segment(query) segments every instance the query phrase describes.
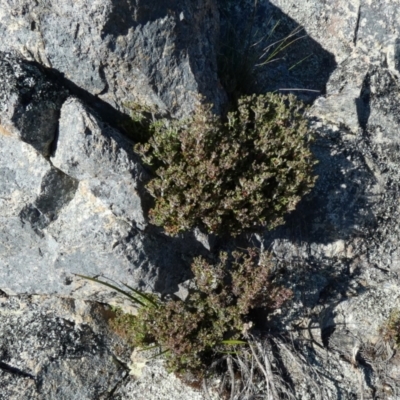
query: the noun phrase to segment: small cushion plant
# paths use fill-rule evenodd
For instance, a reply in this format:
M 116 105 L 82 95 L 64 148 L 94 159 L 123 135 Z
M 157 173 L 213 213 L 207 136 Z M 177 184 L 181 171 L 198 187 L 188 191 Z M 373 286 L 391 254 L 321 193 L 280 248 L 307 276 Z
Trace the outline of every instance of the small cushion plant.
M 245 252 L 233 252 L 230 257 L 225 253 L 220 253 L 219 261 L 215 265 L 200 257 L 195 259 L 192 266 L 196 288 L 190 292 L 188 298 L 184 301 L 178 298 L 163 302 L 151 294 L 152 303 L 147 302 L 145 306 L 139 307 L 138 312 L 135 316 L 118 312 L 111 325 L 117 332 L 122 332 L 132 345 L 144 348 L 154 344 L 166 352 L 167 365 L 171 371 L 179 372 L 190 371 L 199 376 L 205 373 L 206 369 L 221 351 L 227 351 L 226 347 L 246 343 L 241 341 L 246 330 L 246 324 L 251 321 L 250 311 L 261 307 L 268 311 L 280 307 L 284 301 L 291 297 L 291 291 L 274 284 L 271 273 L 272 260 L 267 253 L 259 254 L 255 249 L 249 249 Z
M 142 155 L 145 162 L 153 168 L 156 176 L 146 187 L 155 199 L 155 206 L 150 212 L 151 222 L 159 226 L 163 226 L 168 233 L 175 234 L 198 226 L 209 233 L 237 235 L 244 230 L 256 230 L 262 227 L 271 229 L 283 223 L 284 215 L 293 210 L 303 195 L 309 192 L 315 183 L 313 172 L 315 161 L 309 148 L 312 136 L 307 128 L 307 122 L 303 116 L 304 106 L 291 95 L 269 94 L 240 97 L 236 112 L 230 112 L 224 120 L 214 115 L 210 105 L 201 104 L 192 117 L 185 120 L 160 120 L 151 125 L 152 135 L 147 143 L 136 145 L 135 149 Z

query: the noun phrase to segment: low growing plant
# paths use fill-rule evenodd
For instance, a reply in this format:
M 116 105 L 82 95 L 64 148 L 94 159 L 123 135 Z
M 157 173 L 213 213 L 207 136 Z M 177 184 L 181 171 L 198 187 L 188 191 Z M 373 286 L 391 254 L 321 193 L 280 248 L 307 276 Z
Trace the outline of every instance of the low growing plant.
M 178 298 L 162 301 L 153 295 L 138 295 L 136 290 L 133 294 L 125 293 L 134 298 L 134 302 L 139 305 L 137 315 L 133 316 L 119 311 L 111 325 L 118 331 L 122 332 L 133 346 L 142 348 L 159 347 L 165 352 L 168 369 L 176 372 L 191 371 L 201 376 L 214 359 L 234 346 L 247 343 L 243 340 L 251 320 L 251 311 L 260 308 L 271 310 L 281 306 L 283 302 L 291 296 L 291 292 L 274 284 L 271 275 L 271 257 L 265 253 L 260 256 L 256 250 L 250 249 L 245 252 L 233 252 L 230 256 L 226 253 L 220 253 L 219 260 L 215 265 L 200 257 L 194 259 L 192 266 L 196 288 L 190 292 L 188 298 L 184 301 Z M 104 282 L 92 278 L 88 278 L 100 283 Z
M 283 223 L 283 216 L 293 210 L 301 198 L 312 189 L 316 178 L 312 173 L 315 161 L 309 148 L 312 138 L 303 115 L 304 107 L 295 97 L 269 93 L 265 95 L 246 96 L 239 99 L 237 111 L 229 113 L 224 121 L 212 113 L 210 105 L 200 105 L 192 117 L 185 120 L 160 120 L 152 125 L 152 135 L 147 143 L 135 145 L 135 150 L 141 154 L 145 162 L 153 168 L 156 176 L 146 187 L 155 199 L 155 206 L 150 212 L 151 222 L 162 227 L 172 235 L 198 226 L 210 233 L 237 235 L 246 230 L 256 230 L 262 227 L 271 229 Z
M 393 342 L 397 349 L 400 347 L 400 309 L 393 309 L 389 317 L 384 326 L 380 327 L 380 333 L 383 339 L 388 342 Z

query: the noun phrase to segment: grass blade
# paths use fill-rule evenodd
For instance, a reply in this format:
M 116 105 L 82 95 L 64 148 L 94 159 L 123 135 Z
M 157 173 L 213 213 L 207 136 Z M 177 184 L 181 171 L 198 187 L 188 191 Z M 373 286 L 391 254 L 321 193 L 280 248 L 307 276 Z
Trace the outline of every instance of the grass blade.
M 288 71 L 292 70 L 294 68 L 304 61 L 309 58 L 312 54 L 309 54 L 309 55 L 305 57 L 289 68 Z
M 230 345 L 242 345 L 249 344 L 245 341 L 239 340 L 225 340 L 221 341 L 221 344 Z
M 74 274 L 80 277 L 103 285 L 113 289 L 120 293 L 124 295 L 134 302 L 142 306 L 146 307 L 146 304 L 142 301 L 131 295 L 127 292 L 121 289 L 116 286 L 103 281 L 101 281 L 95 278 L 78 274 Z
M 138 348 L 138 351 L 142 352 L 143 351 L 147 351 L 152 350 L 157 348 L 161 349 L 161 346 L 159 345 L 150 345 L 152 346 L 142 347 Z
M 171 350 L 167 349 L 163 351 L 162 351 L 159 353 L 147 359 L 150 360 L 156 358 L 166 353 L 171 352 L 169 351 Z
M 130 290 L 138 296 L 141 300 L 149 305 L 153 306 L 157 308 L 158 307 L 158 303 L 142 292 L 137 290 L 126 284 L 123 283 L 121 284 Z

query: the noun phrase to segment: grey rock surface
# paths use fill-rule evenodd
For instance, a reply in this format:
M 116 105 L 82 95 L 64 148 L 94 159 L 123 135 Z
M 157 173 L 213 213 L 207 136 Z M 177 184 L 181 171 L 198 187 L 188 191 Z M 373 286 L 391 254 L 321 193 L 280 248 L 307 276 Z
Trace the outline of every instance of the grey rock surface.
M 118 343 L 118 338 L 111 339 L 112 333 L 107 331 L 107 326 L 99 317 L 102 310 L 99 305 L 65 299 L 43 297 L 39 296 L 9 297 L 2 292 L 0 298 L 0 399 L 108 399 L 112 391 L 128 374 L 118 356 L 114 353 Z
M 54 141 L 58 124 L 58 113 L 61 105 L 67 95 L 66 91 L 62 91 L 59 87 L 51 83 L 43 74 L 39 67 L 19 59 L 12 54 L 8 53 L 1 56 L 0 69 L 0 128 L 2 135 L 12 135 L 30 144 L 45 156 L 49 155 L 51 145 Z
M 305 27 L 306 31 L 326 49 L 333 53 L 338 64 L 326 84 L 326 95 L 318 98 L 310 109 L 311 126 L 317 133 L 314 151 L 319 161 L 315 171 L 319 176 L 315 189 L 300 205 L 296 213 L 289 217 L 285 226 L 265 236 L 264 247 L 272 246 L 276 257 L 287 272 L 283 281 L 291 282 L 295 300 L 287 314 L 289 326 L 294 326 L 297 346 L 291 348 L 291 354 L 282 349 L 282 354 L 295 388 L 296 399 L 308 399 L 399 398 L 399 381 L 397 371 L 398 360 L 392 343 L 383 341 L 381 330 L 386 324 L 391 313 L 399 309 L 399 207 L 397 197 L 400 182 L 399 177 L 398 139 L 399 123 L 399 78 L 396 49 L 400 26 L 396 17 L 395 2 L 308 2 L 303 5 L 289 1 L 270 1 Z M 309 364 L 295 367 L 294 361 L 299 354 Z
M 157 362 L 148 366 L 140 380 L 125 380 L 129 358 L 125 350 L 118 357 L 120 364 L 110 361 L 117 352 L 111 343 L 114 337 L 104 326 L 104 316 L 90 299 L 127 306 L 114 293 L 76 278 L 71 274 L 103 275 L 141 288 L 173 293 L 188 277 L 187 268 L 191 258 L 207 250 L 216 251 L 221 244 L 199 234 L 176 238 L 170 238 L 146 222 L 146 211 L 150 204 L 142 191 L 146 173 L 132 150 L 132 143 L 105 122 L 78 96 L 68 96 L 55 77 L 34 64 L 4 53 L 0 57 L 0 222 L 0 289 L 15 296 L 2 295 L 0 318 L 0 386 L 7 399 L 32 398 L 121 398 L 202 398 L 201 394 L 184 387 Z M 257 71 L 259 89 L 290 87 L 317 90 L 324 95 L 299 95 L 313 104 L 308 113 L 311 128 L 317 135 L 313 150 L 318 159 L 316 187 L 278 229 L 250 238 L 262 247 L 273 251 L 279 279 L 293 290 L 293 301 L 277 313 L 274 325 L 267 325 L 277 356 L 276 369 L 284 372 L 295 399 L 312 400 L 399 398 L 400 388 L 399 358 L 393 342 L 383 340 L 381 330 L 394 310 L 400 309 L 400 232 L 399 83 L 399 49 L 400 37 L 399 8 L 395 0 L 376 2 L 346 1 L 323 2 L 315 0 L 304 2 L 274 0 L 259 2 L 258 22 L 271 15 L 275 20 L 282 19 L 282 35 L 300 23 L 305 29 L 308 39 L 277 63 Z M 0 0 L 0 50 L 17 50 L 27 58 L 64 74 L 66 79 L 120 111 L 127 111 L 126 102 L 140 102 L 180 116 L 191 111 L 199 93 L 222 106 L 224 97 L 217 83 L 215 58 L 218 29 L 217 3 L 196 1 L 131 3 L 122 1 L 14 3 Z M 251 1 L 234 2 L 232 16 L 246 24 Z M 289 67 L 312 48 L 313 55 L 293 74 Z M 244 237 L 221 247 L 243 246 Z M 227 22 L 222 16 L 221 25 L 223 33 Z M 93 373 L 105 367 L 104 375 Z M 71 296 L 75 299 L 61 299 L 56 296 Z
M 178 115 L 184 115 L 193 110 L 200 92 L 219 109 L 224 101 L 224 94 L 218 84 L 216 65 L 216 42 L 218 38 L 218 14 L 215 2 L 211 0 L 151 1 L 139 1 L 135 2 L 116 0 L 87 1 L 81 0 L 76 2 L 60 1 L 33 2 L 29 0 L 14 2 L 2 0 L 0 4 L 0 34 L 3 39 L 0 44 L 1 51 L 16 50 L 27 58 L 60 72 L 77 86 L 102 99 L 118 109 L 126 111 L 129 103 L 145 104 Z
M 0 297 L 0 392 L 0 400 L 20 399 L 93 400 L 144 398 L 151 400 L 176 398 L 200 400 L 204 398 L 200 392 L 186 387 L 178 378 L 165 372 L 161 362 L 148 362 L 149 379 L 139 378 L 132 375 L 132 370 L 137 369 L 133 362 L 130 349 L 109 327 L 107 322 L 112 313 L 109 308 L 93 302 L 46 296 L 7 296 L 1 292 Z
M 89 400 L 137 398 L 156 399 L 188 399 L 200 400 L 204 397 L 197 391 L 189 389 L 177 378 L 166 373 L 159 361 L 144 369 L 142 378 L 135 378 L 130 372 L 136 367 L 132 364 L 131 352 L 124 342 L 108 327 L 107 320 L 112 313 L 108 307 L 87 301 L 45 296 L 8 296 L 0 292 L 0 400 L 63 399 Z M 158 382 L 158 384 L 143 388 L 151 382 Z
M 93 276 L 102 275 L 135 286 L 142 286 L 148 290 L 175 291 L 179 282 L 188 272 L 182 259 L 182 251 L 190 257 L 191 252 L 196 252 L 195 240 L 171 239 L 156 230 L 148 230 L 145 214 L 146 198 L 143 194 L 143 181 L 148 177 L 133 152 L 133 144 L 114 129 L 104 123 L 86 106 L 76 98 L 70 97 L 54 111 L 60 116 L 56 120 L 57 135 L 53 144 L 51 158 L 45 157 L 33 147 L 3 129 L 0 138 L 0 169 L 1 173 L 0 192 L 1 243 L 0 248 L 0 279 L 2 289 L 9 293 L 51 294 L 85 296 L 105 291 L 101 286 L 89 285 L 74 277 L 74 273 Z M 23 71 L 20 76 L 23 81 L 29 81 L 32 72 L 42 85 L 46 85 L 46 77 L 35 69 L 24 68 L 27 63 L 2 53 L 11 70 Z M 24 99 L 26 107 L 34 109 L 40 100 L 36 96 Z M 25 91 L 12 79 L 8 84 L 14 92 Z M 36 139 L 40 146 L 48 139 L 37 134 Z M 24 100 L 16 95 L 15 106 L 20 107 Z
M 171 400 L 169 399 L 184 400 L 190 399 L 197 400 L 209 400 L 200 389 L 196 389 L 184 384 L 175 374 L 171 374 L 166 371 L 161 361 L 153 362 L 146 364 L 142 371 L 142 376 L 137 379 L 130 379 L 125 385 L 121 385 L 115 393 L 116 398 L 131 400 Z M 218 400 L 220 397 L 214 392 L 210 391 L 209 399 Z
M 96 197 L 106 203 L 107 207 L 118 217 L 133 222 L 142 229 L 147 225 L 144 217 L 140 198 L 137 192 L 139 182 L 144 179 L 145 173 L 133 151 L 133 144 L 129 142 L 116 131 L 107 126 L 102 124 L 76 99 L 70 99 L 63 104 L 60 117 L 58 134 L 57 147 L 51 159 L 52 164 L 61 171 L 80 182 L 88 182 L 88 189 Z

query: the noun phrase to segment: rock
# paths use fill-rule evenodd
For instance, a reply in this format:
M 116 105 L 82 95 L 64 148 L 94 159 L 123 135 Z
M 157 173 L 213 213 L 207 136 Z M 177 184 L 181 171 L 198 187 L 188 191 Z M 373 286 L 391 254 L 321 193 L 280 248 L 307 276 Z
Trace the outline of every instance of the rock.
M 335 55 L 336 61 L 339 64 L 349 56 L 353 50 L 357 32 L 360 22 L 359 18 L 360 2 L 357 0 L 344 1 L 340 0 L 325 5 L 317 0 L 312 0 L 301 6 L 293 0 L 271 0 L 271 3 L 280 9 L 304 28 L 312 38 L 322 45 L 326 50 Z M 363 8 L 367 7 L 364 4 Z
M 31 145 L 45 156 L 49 155 L 51 146 L 55 138 L 58 121 L 58 112 L 67 95 L 61 88 L 47 80 L 38 67 L 33 64 L 19 59 L 14 54 L 6 53 L 0 56 L 0 131 L 2 135 L 9 135 L 17 137 Z
M 10 136 L 5 136 L 3 133 L 0 137 L 0 146 L 1 158 L 0 156 L 1 182 L 0 190 L 1 196 L 1 217 L 15 216 L 19 214 L 26 204 L 30 204 L 36 201 L 41 191 L 42 181 L 54 172 L 50 163 L 35 150 L 30 146 Z
M 273 4 L 278 6 L 292 18 L 304 25 L 307 32 L 324 47 L 334 54 L 338 65 L 326 84 L 326 95 L 317 99 L 310 110 L 311 126 L 318 134 L 313 150 L 320 162 L 315 168 L 319 178 L 313 191 L 287 220 L 286 225 L 264 237 L 264 247 L 272 246 L 281 266 L 287 271 L 281 282 L 288 282 L 294 293 L 294 299 L 287 313 L 298 338 L 297 346 L 292 346 L 285 365 L 296 389 L 296 398 L 305 399 L 321 396 L 325 399 L 388 396 L 388 386 L 393 395 L 399 387 L 384 371 L 396 371 L 398 361 L 390 350 L 391 343 L 384 343 L 388 356 L 382 359 L 377 352 L 376 346 L 381 339 L 381 330 L 392 311 L 399 309 L 398 294 L 399 248 L 399 212 L 398 193 L 400 188 L 398 147 L 399 81 L 397 61 L 397 39 L 400 29 L 394 2 L 389 1 L 381 3 L 337 2 L 326 4 L 312 1 L 302 5 L 289 1 L 271 0 Z M 304 356 L 313 368 L 313 372 L 303 365 L 300 371 L 294 362 L 297 356 Z M 332 251 L 340 243 L 340 251 Z
M 247 93 L 262 93 L 276 91 L 285 94 L 292 93 L 305 102 L 310 104 L 326 90 L 325 86 L 330 75 L 335 69 L 336 63 L 333 55 L 315 35 L 308 31 L 300 21 L 287 12 L 285 7 L 278 8 L 279 2 L 264 0 L 257 1 L 250 0 L 224 1 L 219 2 L 221 21 L 221 31 L 219 64 L 221 81 L 225 84 L 228 94 L 237 91 Z M 308 4 L 301 8 L 304 13 L 307 8 Z
M 83 94 L 92 94 L 93 103 L 106 102 L 118 111 L 128 112 L 138 102 L 158 111 L 187 116 L 200 93 L 216 103 L 217 109 L 225 102 L 216 76 L 217 2 L 185 0 L 179 2 L 19 2 L 18 5 L 0 0 L 0 50 L 16 50 L 53 72 L 11 54 L 0 53 L 0 290 L 17 294 L 14 298 L 2 293 L 0 302 L 0 398 L 201 398 L 201 395 L 185 388 L 154 361 L 143 369 L 143 380 L 121 383 L 131 359 L 112 345 L 113 337 L 104 324 L 104 313 L 94 303 L 86 303 L 87 299 L 128 306 L 112 291 L 76 278 L 73 273 L 107 277 L 141 288 L 165 293 L 177 292 L 178 285 L 191 277 L 188 268 L 193 257 L 209 251 L 247 247 L 250 241 L 258 241 L 261 248 L 272 249 L 276 263 L 276 281 L 293 290 L 293 300 L 267 319 L 277 365 L 289 382 L 296 399 L 323 398 L 324 400 L 385 397 L 389 392 L 397 393 L 398 358 L 391 342 L 382 343 L 380 330 L 394 309 L 399 309 L 400 208 L 399 116 L 399 20 L 397 2 L 259 1 L 257 24 L 271 14 L 274 22 L 282 20 L 281 35 L 302 24 L 309 37 L 274 66 L 266 64 L 258 77 L 259 91 L 287 84 L 296 89 L 318 90 L 325 95 L 301 96 L 313 103 L 307 114 L 317 137 L 312 148 L 318 160 L 316 187 L 287 219 L 286 224 L 273 231 L 225 243 L 195 232 L 173 239 L 147 223 L 146 210 L 151 205 L 143 194 L 143 183 L 148 178 L 129 142 L 86 103 Z M 251 11 L 252 0 L 230 3 L 237 23 L 243 23 Z M 61 88 L 57 72 L 83 91 L 69 95 Z M 293 74 L 290 69 L 296 56 L 306 57 L 311 48 L 313 55 Z M 178 294 L 185 298 L 191 286 L 181 284 Z M 226 34 L 227 20 L 223 15 L 220 26 Z M 27 297 L 22 294 L 39 293 L 43 295 Z M 59 299 L 57 296 L 73 296 L 74 299 Z
M 64 74 L 65 78 L 78 86 L 121 110 L 129 112 L 129 103 L 145 104 L 176 115 L 186 115 L 195 108 L 198 94 L 202 94 L 219 109 L 225 100 L 224 94 L 218 84 L 216 61 L 216 51 L 218 35 L 218 12 L 213 0 L 151 1 L 133 3 L 119 0 L 81 1 L 72 3 L 68 1 L 50 1 L 45 4 L 32 2 L 28 0 L 20 2 L 16 5 L 3 0 L 0 3 L 0 34 L 3 39 L 0 45 L 2 51 L 16 50 L 28 58 Z
M 112 335 L 99 317 L 100 313 L 104 312 L 99 305 L 65 299 L 51 298 L 42 296 L 8 297 L 2 293 L 0 299 L 0 399 L 38 399 L 42 398 L 91 399 L 106 398 L 119 383 L 129 374 L 123 366 L 123 360 L 117 354 L 117 347 L 123 345 L 118 338 Z M 110 339 L 104 341 L 105 333 Z
M 188 399 L 203 400 L 203 395 L 198 391 L 187 387 L 174 375 L 166 372 L 160 359 L 148 360 L 140 378 L 131 375 L 132 351 L 117 334 L 110 329 L 107 321 L 114 315 L 109 307 L 94 302 L 47 296 L 7 296 L 0 291 L 0 400 L 63 399 L 83 399 L 88 400 L 111 399 Z
M 327 84 L 327 89 L 328 95 L 325 97 L 322 96 L 318 98 L 313 106 L 317 111 L 318 118 L 323 119 L 325 122 L 345 126 L 349 129 L 351 133 L 357 134 L 362 124 L 364 124 L 365 116 L 361 115 L 364 113 L 364 103 L 360 95 L 364 87 L 365 79 L 369 66 L 365 63 L 360 63 L 359 55 L 356 51 L 355 54 L 351 56 L 333 72 Z
M 129 400 L 170 400 L 172 397 L 177 400 L 185 400 L 189 398 L 195 400 L 208 400 L 204 395 L 201 390 L 186 385 L 174 374 L 168 373 L 162 365 L 161 363 L 151 362 L 144 368 L 143 375 L 144 375 L 139 381 L 131 380 L 125 385 L 118 388 L 116 394 L 120 399 Z M 213 400 L 218 400 L 219 396 L 215 392 L 208 397 Z
M 88 181 L 87 190 L 106 203 L 116 216 L 135 223 L 143 229 L 146 225 L 143 213 L 137 185 L 146 175 L 133 152 L 133 144 L 124 139 L 118 132 L 107 126 L 103 125 L 76 99 L 69 99 L 64 104 L 61 110 L 57 148 L 51 160 L 53 165 L 69 176 L 81 182 Z
M 156 287 L 161 290 L 168 290 L 168 285 L 174 285 L 174 274 L 179 274 L 183 265 L 181 250 L 190 246 L 154 233 L 145 234 L 141 230 L 146 226 L 141 202 L 134 179 L 128 174 L 100 176 L 79 181 L 57 169 L 30 146 L 11 137 L 1 136 L 0 162 L 2 174 L 1 178 L 0 277 L 1 287 L 9 293 L 52 293 L 88 296 L 94 290 L 110 293 L 99 286 L 85 285 L 73 279 L 72 272 L 91 276 L 101 274 L 134 286 L 143 285 L 148 288 Z M 86 159 L 76 158 L 81 166 L 87 163 Z M 122 166 L 116 162 L 115 171 Z
M 94 116 L 87 109 L 79 100 L 71 98 L 62 105 L 56 149 L 51 158 L 53 165 L 72 177 L 81 181 L 86 179 L 111 176 L 116 177 L 123 177 L 128 174 L 132 180 L 140 179 L 144 172 L 142 168 L 138 163 L 138 158 L 134 161 L 133 144 L 126 140 L 117 131 L 102 123 Z
M 76 297 L 84 297 L 96 295 L 98 299 L 113 298 L 113 293 L 99 285 L 90 284 L 74 277 L 73 273 L 93 276 L 103 275 L 136 287 L 171 292 L 175 291 L 180 279 L 188 278 L 188 264 L 182 260 L 182 252 L 188 256 L 197 250 L 193 239 L 188 240 L 168 238 L 158 231 L 148 228 L 144 208 L 148 207 L 143 191 L 143 183 L 147 175 L 133 151 L 133 144 L 114 129 L 103 123 L 93 111 L 76 98 L 70 97 L 55 111 L 59 117 L 56 121 L 57 135 L 53 144 L 51 158 L 46 157 L 30 145 L 3 130 L 0 136 L 0 244 L 0 276 L 1 288 L 9 294 L 16 293 L 72 295 Z M 9 60 L 10 69 L 19 68 L 25 73 L 21 76 L 26 82 L 31 79 L 30 72 L 45 87 L 51 84 L 39 69 L 28 69 L 31 64 L 2 53 L 4 59 Z M 12 80 L 8 84 L 16 96 L 25 89 Z M 35 107 L 36 98 L 27 96 L 25 106 L 29 109 Z M 34 140 L 41 145 L 46 141 L 39 134 Z
M 317 113 L 327 117 L 331 113 L 330 122 L 342 122 L 352 130 L 353 134 L 357 132 L 358 120 L 359 106 L 363 107 L 360 96 L 370 66 L 374 65 L 388 69 L 396 74 L 400 71 L 399 62 L 400 57 L 399 48 L 399 10 L 395 1 L 389 0 L 379 3 L 374 2 L 346 1 L 341 0 L 324 4 L 317 0 L 311 0 L 300 7 L 296 1 L 276 0 L 271 0 L 271 4 L 275 6 L 305 28 L 306 32 L 326 50 L 333 54 L 338 67 L 330 77 L 327 83 L 327 96 L 318 98 L 322 108 L 333 109 L 329 112 Z M 343 110 L 332 111 L 339 108 Z

